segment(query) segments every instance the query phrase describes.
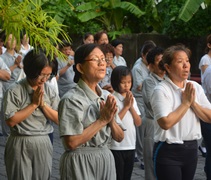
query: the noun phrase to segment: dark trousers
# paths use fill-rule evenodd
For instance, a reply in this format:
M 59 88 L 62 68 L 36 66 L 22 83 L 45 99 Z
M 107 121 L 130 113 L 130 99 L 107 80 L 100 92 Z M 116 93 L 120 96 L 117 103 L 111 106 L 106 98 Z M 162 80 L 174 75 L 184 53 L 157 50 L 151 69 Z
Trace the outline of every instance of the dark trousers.
M 135 154 L 135 150 L 111 150 L 114 156 L 116 169 L 117 176 L 117 180 L 130 180 L 131 178 L 132 173 L 133 169 Z
M 207 178 L 207 180 L 211 180 L 211 124 L 203 122 L 204 121 L 199 121 L 201 122 L 201 126 L 202 134 L 205 144 L 206 150 L 207 150 L 205 163 L 205 170 Z
M 197 165 L 197 151 L 198 147 L 197 142 L 196 140 L 192 141 L 185 141 L 184 144 L 169 144 L 165 142 L 163 142 L 155 143 L 154 148 L 154 165 L 155 173 L 157 180 L 193 180 Z
M 53 132 L 49 134 L 48 134 L 51 142 L 53 146 Z

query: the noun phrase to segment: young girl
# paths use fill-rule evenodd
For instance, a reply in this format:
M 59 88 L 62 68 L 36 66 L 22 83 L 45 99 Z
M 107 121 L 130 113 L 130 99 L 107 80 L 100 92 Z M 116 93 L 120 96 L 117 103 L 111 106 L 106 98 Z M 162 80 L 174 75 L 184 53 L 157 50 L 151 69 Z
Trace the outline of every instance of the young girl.
M 115 96 L 119 110 L 119 116 L 127 130 L 125 131 L 124 138 L 120 143 L 115 141 L 116 140 L 112 140 L 111 146 L 111 150 L 113 154 L 115 159 L 117 178 L 117 180 L 123 180 L 123 179 L 127 180 L 131 178 L 133 167 L 135 154 L 136 134 L 135 126 L 139 126 L 141 125 L 141 121 L 140 112 L 137 106 L 136 100 L 135 99 L 132 94 L 131 90 L 133 81 L 131 71 L 125 66 L 117 66 L 117 67 L 113 69 L 111 77 L 111 84 L 114 90 L 113 96 L 114 95 Z

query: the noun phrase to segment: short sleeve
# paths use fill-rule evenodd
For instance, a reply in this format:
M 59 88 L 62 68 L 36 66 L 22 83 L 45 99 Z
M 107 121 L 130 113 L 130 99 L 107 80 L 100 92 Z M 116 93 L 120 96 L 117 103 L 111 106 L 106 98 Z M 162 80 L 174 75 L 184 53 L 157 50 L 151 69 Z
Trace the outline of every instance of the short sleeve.
M 81 134 L 83 131 L 83 126 L 82 122 L 84 113 L 83 109 L 83 105 L 78 101 L 72 100 L 68 98 L 67 98 L 60 100 L 58 112 L 59 116 L 59 122 L 60 136 L 69 135 L 74 135 Z

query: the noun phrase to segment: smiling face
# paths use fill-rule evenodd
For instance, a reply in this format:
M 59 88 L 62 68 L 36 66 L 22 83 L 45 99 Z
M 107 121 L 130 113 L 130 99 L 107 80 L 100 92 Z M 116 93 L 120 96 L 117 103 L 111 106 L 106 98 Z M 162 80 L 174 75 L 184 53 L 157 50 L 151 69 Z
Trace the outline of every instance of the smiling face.
M 170 65 L 166 64 L 165 63 L 165 67 L 171 80 L 177 85 L 179 86 L 184 80 L 188 79 L 189 73 L 190 73 L 190 69 L 191 65 L 190 66 L 189 58 L 185 51 L 176 51 L 173 56 L 173 59 Z
M 105 57 L 102 51 L 97 47 L 93 49 L 93 50 L 88 56 L 82 64 L 77 64 L 77 66 L 76 66 L 78 70 L 81 74 L 81 78 L 89 85 L 90 84 L 96 84 L 105 77 L 106 71 L 106 64 Z M 95 59 L 100 59 L 99 62 L 97 61 L 92 60 Z

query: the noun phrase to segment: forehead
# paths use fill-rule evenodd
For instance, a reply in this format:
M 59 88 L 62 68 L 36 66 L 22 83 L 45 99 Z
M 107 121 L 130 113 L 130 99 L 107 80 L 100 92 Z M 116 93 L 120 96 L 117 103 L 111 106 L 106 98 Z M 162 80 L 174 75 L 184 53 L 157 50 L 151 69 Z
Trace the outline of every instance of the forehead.
M 107 34 L 103 33 L 100 38 L 101 39 L 107 39 L 107 37 L 108 39 Z
M 107 51 L 106 56 L 112 56 L 113 58 L 113 53 L 109 52 L 108 53 Z
M 41 73 L 51 72 L 52 71 L 52 67 L 48 66 L 46 66 L 42 69 Z
M 162 59 L 163 55 L 164 54 L 160 54 L 155 56 L 155 61 L 160 61 Z
M 92 35 L 90 35 L 86 38 L 89 39 L 94 39 L 94 36 Z
M 119 44 L 115 47 L 118 48 L 124 47 L 123 46 L 123 44 Z
M 188 56 L 186 52 L 184 51 L 176 51 L 173 56 L 175 58 L 188 58 Z
M 89 56 L 94 56 L 95 55 L 100 56 L 104 55 L 102 51 L 97 47 L 95 48 L 90 52 Z
M 62 50 L 67 50 L 72 48 L 69 46 L 65 47 L 63 47 Z
M 127 74 L 129 75 L 123 76 L 121 77 L 121 81 L 129 81 L 133 78 L 131 78 L 131 74 Z

